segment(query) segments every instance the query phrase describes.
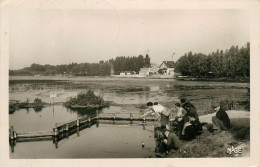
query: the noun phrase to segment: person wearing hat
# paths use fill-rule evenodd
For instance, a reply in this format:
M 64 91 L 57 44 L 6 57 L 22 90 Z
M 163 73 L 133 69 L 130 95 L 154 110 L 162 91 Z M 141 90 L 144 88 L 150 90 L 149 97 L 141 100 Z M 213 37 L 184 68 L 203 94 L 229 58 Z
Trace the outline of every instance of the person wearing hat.
M 221 105 L 219 103 L 215 102 L 212 105 L 213 108 L 216 112 L 216 116 L 213 116 L 212 118 L 213 128 L 214 134 L 221 132 L 221 130 L 228 130 L 230 127 L 230 120 L 228 115 Z
M 191 117 L 196 118 L 194 119 L 199 120 L 198 113 L 197 115 L 197 110 L 195 106 L 184 98 L 181 99 L 181 104 L 182 108 L 184 108 L 187 112 L 185 116 L 186 118 L 187 116 Z

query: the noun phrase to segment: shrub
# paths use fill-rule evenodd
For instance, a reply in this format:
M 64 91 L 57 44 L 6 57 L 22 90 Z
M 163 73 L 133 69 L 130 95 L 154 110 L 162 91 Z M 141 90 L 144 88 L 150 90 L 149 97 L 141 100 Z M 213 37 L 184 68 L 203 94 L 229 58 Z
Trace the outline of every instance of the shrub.
M 234 127 L 232 127 L 231 130 L 234 135 L 234 138 L 241 140 L 249 140 L 250 138 L 250 127 L 238 126 Z
M 103 99 L 102 97 L 98 96 L 96 96 L 92 90 L 88 90 L 87 93 L 81 93 L 76 96 L 78 97 L 72 98 L 64 104 L 66 105 L 64 106 L 71 107 L 73 105 L 86 106 L 93 105 L 91 106 L 99 105 L 101 106 L 106 104 L 106 103 Z
M 37 98 L 35 100 L 34 98 L 34 103 L 38 104 L 42 104 L 43 103 L 41 99 Z
M 232 110 L 234 107 L 234 103 L 232 99 L 228 98 L 223 98 L 225 99 L 221 99 L 219 102 L 220 106 L 225 110 Z

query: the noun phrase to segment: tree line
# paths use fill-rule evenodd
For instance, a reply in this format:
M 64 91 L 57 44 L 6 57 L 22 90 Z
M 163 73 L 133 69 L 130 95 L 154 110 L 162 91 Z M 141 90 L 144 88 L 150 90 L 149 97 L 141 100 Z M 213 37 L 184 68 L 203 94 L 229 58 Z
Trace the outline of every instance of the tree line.
M 175 72 L 180 73 L 185 76 L 198 77 L 250 77 L 250 45 L 249 41 L 246 45 L 240 48 L 237 46 L 232 46 L 228 49 L 224 51 L 218 49 L 218 50 L 207 55 L 202 53 L 194 53 L 190 52 L 186 53 L 175 62 Z M 98 63 L 75 63 L 60 65 L 48 65 L 33 64 L 29 67 L 24 68 L 19 70 L 9 70 L 9 75 L 49 75 L 66 74 L 84 76 L 107 76 L 113 74 L 120 74 L 120 72 L 129 71 L 138 73 L 142 67 L 151 67 L 150 59 L 151 60 L 148 54 L 145 56 L 141 55 L 137 56 L 127 57 L 123 56 L 108 60 L 109 61 L 101 61 Z
M 105 76 L 110 75 L 111 67 L 111 63 L 107 62 L 100 61 L 99 63 L 79 63 L 81 64 L 75 63 L 60 65 L 52 65 L 46 64 L 48 65 L 33 64 L 29 67 L 24 68 L 19 70 L 9 70 L 9 75 L 47 75 L 45 76 L 52 75 L 58 75 L 56 74 L 67 75 L 86 76 Z
M 110 59 L 109 62 L 113 65 L 114 73 L 118 75 L 121 72 L 125 71 L 129 71 L 138 73 L 139 72 L 141 68 L 146 67 L 150 67 L 151 63 L 150 62 L 150 58 L 148 54 L 144 57 L 141 55 L 137 56 L 139 57 L 132 56 L 134 57 L 116 57 L 116 59 Z
M 60 65 L 51 65 L 47 64 L 45 65 L 35 64 L 35 63 L 30 66 L 31 67 L 26 67 L 22 69 L 16 70 L 9 70 L 9 75 L 29 75 L 27 76 L 34 75 L 55 75 L 59 74 L 66 75 L 87 76 L 106 76 L 111 75 L 111 71 L 114 71 L 114 74 L 118 74 L 123 71 L 132 71 L 139 72 L 140 68 L 146 67 L 150 66 L 150 58 L 147 54 L 144 58 L 141 54 L 137 57 L 133 56 L 134 57 L 116 57 L 116 59 L 111 59 L 107 61 L 101 61 L 98 63 L 75 63 Z
M 218 50 L 207 55 L 206 54 L 189 52 L 184 55 L 177 60 L 175 68 L 175 72 L 180 73 L 185 76 L 200 77 L 206 77 L 210 76 L 215 77 L 250 77 L 250 45 L 249 41 L 246 45 L 240 48 L 237 46 L 231 46 L 231 48 L 224 51 L 222 50 Z

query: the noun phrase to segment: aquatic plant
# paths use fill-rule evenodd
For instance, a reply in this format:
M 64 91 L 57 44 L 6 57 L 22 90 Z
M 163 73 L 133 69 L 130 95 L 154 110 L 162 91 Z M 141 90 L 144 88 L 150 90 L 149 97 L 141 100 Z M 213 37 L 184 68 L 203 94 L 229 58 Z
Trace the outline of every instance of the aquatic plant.
M 41 99 L 37 98 L 35 100 L 34 98 L 34 103 L 37 104 L 42 104 L 43 103 Z
M 220 103 L 220 106 L 225 110 L 232 110 L 234 107 L 234 100 L 228 97 L 226 98 L 222 98 L 219 103 Z
M 101 108 L 108 107 L 108 102 L 104 101 L 104 99 L 100 96 L 96 96 L 92 90 L 88 90 L 87 93 L 81 93 L 77 95 L 77 97 L 72 98 L 66 102 L 65 103 L 64 105 L 67 107 L 76 108 Z

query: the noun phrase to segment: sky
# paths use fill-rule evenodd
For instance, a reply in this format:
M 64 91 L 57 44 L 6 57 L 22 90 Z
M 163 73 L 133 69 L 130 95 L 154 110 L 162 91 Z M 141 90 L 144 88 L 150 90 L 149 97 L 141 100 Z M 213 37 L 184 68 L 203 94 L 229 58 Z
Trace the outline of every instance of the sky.
M 167 9 L 163 10 L 151 9 L 50 9 L 42 8 L 28 9 L 21 7 L 11 14 L 9 24 L 10 31 L 9 36 L 9 69 L 19 69 L 30 66 L 32 63 L 58 65 L 56 64 L 82 63 L 88 62 L 93 63 L 114 58 L 118 56 L 135 56 L 148 54 L 151 58 L 151 62 L 158 65 L 163 61 L 177 60 L 186 53 L 190 51 L 194 53 L 203 53 L 207 54 L 220 49 L 228 49 L 233 45 L 243 46 L 250 41 L 249 36 L 249 14 L 247 10 L 233 9 L 189 9 Z

